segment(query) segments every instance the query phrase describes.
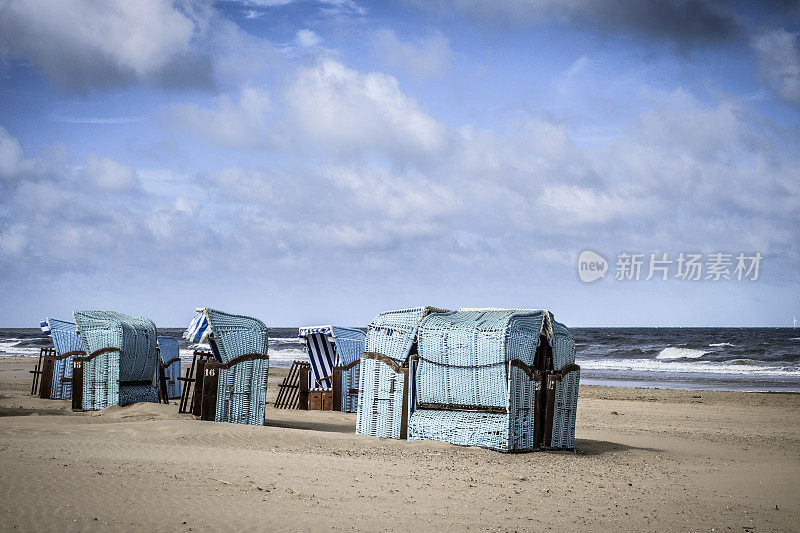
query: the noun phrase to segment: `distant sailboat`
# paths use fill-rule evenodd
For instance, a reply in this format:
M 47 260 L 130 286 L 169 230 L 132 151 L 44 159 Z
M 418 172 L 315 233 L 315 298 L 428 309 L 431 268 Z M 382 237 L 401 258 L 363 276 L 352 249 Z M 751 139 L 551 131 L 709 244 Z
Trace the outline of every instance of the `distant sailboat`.
M 796 329 L 797 325 L 797 318 L 795 317 L 793 317 L 793 328 Z

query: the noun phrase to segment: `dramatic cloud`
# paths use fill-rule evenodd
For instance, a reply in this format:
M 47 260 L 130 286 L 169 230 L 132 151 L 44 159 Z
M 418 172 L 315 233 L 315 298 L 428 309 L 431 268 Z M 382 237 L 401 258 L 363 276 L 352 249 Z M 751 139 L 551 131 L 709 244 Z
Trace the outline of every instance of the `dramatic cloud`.
M 782 98 L 796 106 L 800 106 L 800 52 L 797 35 L 788 32 L 782 28 L 777 28 L 760 34 L 753 39 L 751 44 L 756 53 L 761 65 L 762 70 L 767 82 Z
M 71 89 L 83 89 L 94 86 L 116 85 L 137 81 L 168 86 L 206 86 L 211 83 L 208 59 L 192 47 L 196 23 L 167 0 L 143 0 L 135 2 L 116 0 L 100 4 L 87 0 L 10 0 L 0 10 L 0 50 L 6 58 L 26 58 L 40 67 L 62 86 Z
M 440 33 L 434 32 L 430 36 L 419 39 L 413 42 L 406 42 L 400 41 L 392 29 L 383 29 L 376 32 L 373 37 L 374 45 L 379 53 L 388 64 L 394 67 L 402 68 L 418 78 L 426 78 L 439 74 L 448 67 L 452 57 L 449 40 Z
M 475 0 L 436 1 L 432 2 L 414 0 L 418 5 L 443 10 L 456 10 L 481 20 L 498 24 L 537 25 L 549 22 L 579 24 L 597 27 L 602 30 L 612 32 L 631 32 L 671 40 L 680 44 L 701 43 L 725 40 L 737 34 L 739 30 L 734 15 L 715 2 L 696 0 L 581 0 L 569 2 L 554 0 L 501 0 L 490 2 Z

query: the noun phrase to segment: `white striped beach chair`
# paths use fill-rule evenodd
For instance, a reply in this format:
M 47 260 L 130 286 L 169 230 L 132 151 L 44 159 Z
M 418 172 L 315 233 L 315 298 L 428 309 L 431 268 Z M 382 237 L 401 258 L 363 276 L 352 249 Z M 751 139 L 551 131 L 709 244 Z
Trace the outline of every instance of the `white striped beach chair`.
M 312 370 L 309 374 L 308 391 L 333 391 L 333 409 L 348 412 L 356 412 L 358 405 L 359 367 L 360 357 L 364 350 L 365 333 L 357 329 L 326 325 L 327 326 L 300 327 L 298 336 L 304 340 Z

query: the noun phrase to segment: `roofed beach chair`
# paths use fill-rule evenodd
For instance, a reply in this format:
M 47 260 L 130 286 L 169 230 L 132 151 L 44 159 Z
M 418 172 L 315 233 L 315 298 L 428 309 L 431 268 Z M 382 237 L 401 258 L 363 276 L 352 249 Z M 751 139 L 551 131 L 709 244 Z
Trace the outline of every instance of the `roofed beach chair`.
M 161 365 L 163 373 L 163 383 L 165 387 L 165 399 L 172 399 L 181 397 L 181 385 L 180 380 L 181 364 L 179 344 L 178 340 L 172 337 L 164 336 L 158 336 L 157 340 L 161 361 Z
M 366 334 L 362 330 L 326 325 L 328 326 L 306 327 L 300 328 L 298 336 L 304 340 L 309 357 L 312 371 L 309 375 L 309 391 L 333 391 L 333 410 L 356 413 L 358 405 L 360 356 L 364 351 Z
M 42 365 L 42 380 L 47 379 L 47 383 L 42 382 L 40 389 L 40 397 L 55 399 L 70 399 L 72 392 L 72 361 L 75 356 L 85 355 L 82 343 L 77 331 L 75 323 L 54 319 L 49 317 L 40 323 L 42 331 L 52 339 L 55 355 L 45 355 Z
M 111 405 L 126 405 L 139 402 L 158 402 L 157 378 L 160 361 L 157 350 L 156 327 L 150 319 L 132 316 L 110 311 L 75 311 L 74 316 L 86 356 L 73 358 L 73 409 L 98 410 Z
M 257 318 L 225 313 L 211 308 L 198 308 L 190 326 L 184 334 L 185 338 L 195 343 L 208 342 L 217 361 L 205 363 L 203 376 L 198 376 L 203 382 L 203 391 L 201 419 L 253 425 L 265 425 L 266 396 L 269 364 L 267 327 Z
M 542 310 L 493 310 L 489 311 L 461 311 L 427 316 L 421 323 L 419 329 L 419 354 L 413 382 L 415 390 L 412 400 L 417 403 L 409 420 L 409 440 L 430 439 L 461 445 L 478 446 L 508 452 L 530 451 L 539 448 L 544 427 L 544 407 L 541 394 L 544 377 L 543 367 L 548 351 L 548 340 L 553 334 L 550 312 Z
M 358 404 L 356 423 L 356 434 L 398 439 L 406 438 L 409 402 L 408 398 L 409 358 L 416 351 L 418 327 L 421 320 L 432 313 L 446 312 L 446 310 L 430 307 L 413 308 L 387 311 L 376 316 L 370 324 L 366 335 L 364 353 L 361 357 Z

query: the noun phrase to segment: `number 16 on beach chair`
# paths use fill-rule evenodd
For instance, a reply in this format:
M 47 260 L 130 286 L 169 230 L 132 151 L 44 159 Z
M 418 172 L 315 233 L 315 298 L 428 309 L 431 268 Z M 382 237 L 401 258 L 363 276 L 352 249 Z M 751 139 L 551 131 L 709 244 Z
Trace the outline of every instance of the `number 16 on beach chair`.
M 158 402 L 157 376 L 160 363 L 157 349 L 155 324 L 147 318 L 131 316 L 111 311 L 75 311 L 74 316 L 86 356 L 73 358 L 73 380 L 72 403 L 73 410 L 99 410 L 111 405 L 127 405 L 139 402 Z
M 204 364 L 203 375 L 196 378 L 203 380 L 201 405 L 201 419 L 214 421 L 256 425 L 265 425 L 266 395 L 269 365 L 267 328 L 260 320 L 251 317 L 230 314 L 210 308 L 198 308 L 189 328 L 184 332 L 184 338 L 195 343 L 208 342 L 217 361 Z
M 365 333 L 361 330 L 327 325 L 328 326 L 305 327 L 299 329 L 299 336 L 305 343 L 311 367 L 308 390 L 312 392 L 320 392 L 331 391 L 333 395 L 332 407 L 334 411 L 356 412 L 358 404 L 359 370 L 360 357 L 364 350 Z
M 365 343 L 365 353 L 361 356 L 358 404 L 356 423 L 356 433 L 371 436 L 400 439 L 406 438 L 409 401 L 409 360 L 411 355 L 416 352 L 418 325 L 423 318 L 433 313 L 447 311 L 431 307 L 412 308 L 387 311 L 376 316 L 368 327 Z
M 40 388 L 40 397 L 54 399 L 70 399 L 72 392 L 72 361 L 75 356 L 85 355 L 82 343 L 76 328 L 76 324 L 48 317 L 40 323 L 42 331 L 52 339 L 54 350 L 45 354 L 42 365 L 42 382 Z

